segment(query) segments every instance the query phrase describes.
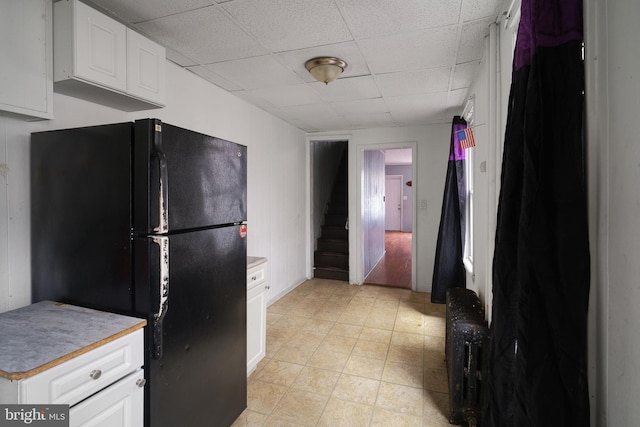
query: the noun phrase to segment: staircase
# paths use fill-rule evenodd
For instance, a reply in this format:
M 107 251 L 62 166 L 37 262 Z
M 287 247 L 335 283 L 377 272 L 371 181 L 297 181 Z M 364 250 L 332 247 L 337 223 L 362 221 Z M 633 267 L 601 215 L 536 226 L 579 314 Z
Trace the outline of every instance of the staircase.
M 314 277 L 346 281 L 349 281 L 349 252 L 348 231 L 346 227 L 348 216 L 348 200 L 347 193 L 348 189 L 347 170 L 347 155 L 345 151 L 339 166 L 334 185 L 325 214 L 320 236 L 317 240 L 317 249 L 314 254 Z

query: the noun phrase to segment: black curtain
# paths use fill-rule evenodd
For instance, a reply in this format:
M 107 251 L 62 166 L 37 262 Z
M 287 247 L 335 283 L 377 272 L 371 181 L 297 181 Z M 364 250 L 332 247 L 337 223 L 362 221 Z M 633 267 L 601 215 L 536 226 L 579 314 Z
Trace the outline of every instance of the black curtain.
M 446 176 L 444 194 L 436 250 L 432 284 L 431 303 L 446 303 L 446 290 L 452 287 L 465 287 L 466 276 L 463 261 L 465 222 L 465 209 L 466 191 L 464 169 L 465 150 L 460 147 L 456 132 L 467 128 L 467 122 L 459 116 L 454 116 L 452 124 L 452 129 L 450 141 L 450 150 Z
M 582 0 L 522 0 L 520 25 L 516 46 L 505 141 L 493 266 L 493 312 L 482 425 L 500 427 L 565 427 L 589 425 L 586 350 L 587 312 L 590 278 L 583 138 L 583 112 L 582 9 Z

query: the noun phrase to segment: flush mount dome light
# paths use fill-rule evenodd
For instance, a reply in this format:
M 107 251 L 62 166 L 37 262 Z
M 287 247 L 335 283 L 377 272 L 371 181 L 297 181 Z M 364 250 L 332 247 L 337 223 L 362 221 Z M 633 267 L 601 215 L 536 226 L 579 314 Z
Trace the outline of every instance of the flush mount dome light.
M 332 57 L 317 57 L 309 60 L 304 64 L 306 68 L 315 79 L 326 84 L 333 81 L 344 71 L 347 66 L 346 62 L 338 58 Z

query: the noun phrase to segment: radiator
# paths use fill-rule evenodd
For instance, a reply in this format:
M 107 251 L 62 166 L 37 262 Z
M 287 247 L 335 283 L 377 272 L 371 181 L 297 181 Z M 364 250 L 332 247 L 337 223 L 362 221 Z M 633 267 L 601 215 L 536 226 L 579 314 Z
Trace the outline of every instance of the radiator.
M 467 424 L 471 427 L 475 426 L 480 418 L 482 403 L 482 391 L 484 351 L 488 348 L 489 333 L 483 307 L 478 297 L 473 291 L 463 288 L 452 288 L 447 291 L 446 300 L 446 331 L 445 354 L 449 387 L 450 405 L 450 424 Z

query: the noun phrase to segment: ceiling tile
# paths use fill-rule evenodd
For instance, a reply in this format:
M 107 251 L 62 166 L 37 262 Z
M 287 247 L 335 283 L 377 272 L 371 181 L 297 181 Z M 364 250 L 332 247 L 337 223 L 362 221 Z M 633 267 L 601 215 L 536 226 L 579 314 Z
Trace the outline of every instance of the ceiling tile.
M 312 58 L 323 56 L 337 57 L 347 62 L 347 67 L 340 78 L 369 75 L 370 73 L 363 56 L 356 44 L 352 42 L 341 43 L 322 46 L 305 49 L 300 49 L 276 54 L 277 58 L 303 78 L 306 82 L 316 82 L 305 67 L 306 61 Z
M 310 88 L 307 84 L 298 84 L 298 85 L 275 87 L 261 89 L 257 89 L 248 91 L 251 96 L 265 100 L 278 107 L 297 106 L 303 106 L 309 104 L 320 103 L 321 100 L 315 91 Z
M 286 121 L 295 121 L 304 123 L 308 126 L 321 130 L 340 129 L 346 127 L 351 128 L 351 125 L 343 118 L 337 114 L 325 104 L 312 104 L 308 105 L 281 107 L 272 108 L 266 110 Z M 341 126 L 336 125 L 341 124 Z
M 212 5 L 215 1 L 203 0 L 183 0 L 179 1 L 171 0 L 89 0 L 87 3 L 93 4 L 116 15 L 127 22 L 134 23 L 158 18 L 179 13 Z
M 408 34 L 397 35 L 381 38 L 372 38 L 359 41 L 365 58 L 368 62 L 371 70 L 374 74 L 404 71 L 411 71 L 428 68 L 451 66 L 455 64 L 457 31 L 456 25 Z
M 460 64 L 455 66 L 453 79 L 451 88 L 452 90 L 464 88 L 468 88 L 472 83 L 478 69 L 479 61 L 475 61 L 470 63 Z
M 265 50 L 235 24 L 228 19 L 215 5 L 206 8 L 145 22 L 137 25 L 141 30 L 153 39 L 166 46 L 181 52 L 188 57 L 202 64 L 224 61 L 265 54 Z M 215 32 L 211 32 L 210 28 L 216 28 Z
M 299 106 L 292 106 L 278 107 L 272 110 L 277 111 L 285 116 L 299 119 L 306 118 L 312 115 L 320 117 L 333 117 L 337 115 L 325 104 L 320 104 L 316 103 L 316 104 L 303 105 Z
M 326 117 L 316 116 L 310 116 L 305 118 L 305 122 L 308 122 L 312 126 L 317 129 L 324 130 L 332 130 L 353 129 L 353 125 L 343 117 L 339 116 L 330 116 Z
M 231 82 L 244 89 L 256 89 L 276 86 L 293 85 L 303 83 L 303 79 L 289 69 L 285 67 L 271 55 L 265 55 L 206 65 L 207 68 Z
M 287 119 L 280 117 L 281 119 L 302 130 L 306 132 L 313 133 L 322 131 L 327 129 L 325 128 L 319 128 L 312 126 L 307 123 L 300 120 L 292 119 Z
M 307 132 L 356 129 L 364 127 L 395 126 L 450 122 L 452 113 L 460 114 L 485 46 L 484 40 L 490 24 L 496 20 L 501 9 L 510 0 L 166 0 L 82 0 L 97 7 L 164 46 L 168 59 L 227 91 Z M 340 78 L 328 85 L 316 82 L 304 67 L 305 61 L 318 56 L 337 56 L 349 64 Z
M 376 98 L 372 99 L 367 99 L 351 101 L 337 102 L 329 104 L 338 114 L 345 115 L 354 114 L 355 111 L 364 114 L 384 113 L 388 112 L 388 107 L 382 98 Z
M 340 101 L 373 98 L 379 98 L 381 95 L 372 77 L 370 76 L 361 76 L 363 77 L 340 78 L 327 85 L 321 82 L 310 83 L 310 85 L 318 94 L 324 100 L 330 102 L 336 102 Z
M 467 100 L 468 88 L 453 90 L 448 93 L 448 97 L 447 104 L 448 107 L 459 107 L 463 108 L 466 101 Z
M 441 68 L 417 71 L 381 74 L 374 76 L 382 93 L 385 97 L 437 92 L 443 92 L 448 90 L 451 71 L 451 66 Z
M 352 40 L 352 37 L 340 13 L 333 0 L 274 0 L 266 2 L 262 0 L 237 0 L 222 5 L 227 12 L 252 34 L 267 48 L 273 52 L 280 52 L 297 49 L 336 43 Z
M 458 47 L 457 63 L 462 63 L 469 62 L 481 59 L 484 53 L 485 39 L 489 32 L 489 27 L 493 21 L 493 19 L 487 19 L 464 24 L 462 27 L 459 48 Z
M 251 91 L 240 90 L 242 91 L 234 91 L 233 94 L 258 107 L 266 110 L 270 109 L 275 108 L 274 104 L 265 99 L 254 96 Z
M 449 25 L 458 24 L 461 0 L 379 0 L 375 1 L 367 0 L 337 0 L 344 13 L 347 21 L 356 39 L 377 36 L 390 35 L 410 32 Z
M 212 83 L 228 91 L 237 91 L 242 89 L 242 88 L 227 80 L 212 71 L 204 66 L 195 66 L 191 67 L 186 68 L 195 74 Z
M 188 58 L 181 53 L 170 48 L 165 48 L 166 52 L 166 58 L 171 61 L 183 67 L 187 67 L 191 66 L 198 65 L 198 63 Z
M 391 97 L 386 99 L 387 104 L 393 117 L 397 122 L 405 124 L 412 124 L 431 123 L 442 119 L 443 114 L 447 107 L 447 93 L 438 93 L 436 94 L 416 95 L 397 97 Z
M 461 19 L 465 22 L 485 18 L 491 18 L 495 20 L 499 13 L 503 2 L 493 1 L 471 0 L 462 0 L 462 6 Z
M 384 113 L 376 113 L 364 114 L 362 113 L 346 115 L 345 114 L 344 119 L 350 123 L 356 128 L 362 129 L 365 128 L 390 127 L 395 126 L 395 123 L 390 113 L 386 112 Z

